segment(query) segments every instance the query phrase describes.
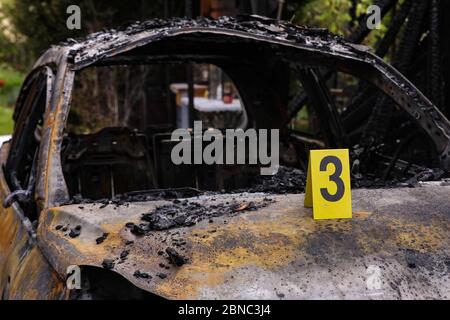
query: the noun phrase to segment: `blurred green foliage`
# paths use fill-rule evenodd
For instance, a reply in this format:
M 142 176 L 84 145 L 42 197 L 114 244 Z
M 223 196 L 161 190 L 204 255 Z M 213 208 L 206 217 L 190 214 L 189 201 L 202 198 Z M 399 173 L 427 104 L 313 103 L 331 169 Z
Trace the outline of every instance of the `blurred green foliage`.
M 13 106 L 19 92 L 21 83 L 22 83 L 24 78 L 23 74 L 12 69 L 8 66 L 0 65 L 0 81 L 2 84 L 0 87 L 0 135 L 11 134 L 13 129 L 13 119 L 12 121 Z
M 21 84 L 24 78 L 23 74 L 12 69 L 8 66 L 0 65 L 0 81 L 3 85 L 0 88 L 0 106 L 12 106 L 14 103 L 18 93 Z
M 153 1 L 143 0 L 114 0 L 104 1 L 82 0 L 75 1 L 71 0 L 0 0 L 0 25 L 6 25 L 5 29 L 0 31 L 0 58 L 18 69 L 28 70 L 39 55 L 53 44 L 56 44 L 68 38 L 77 38 L 107 28 L 112 28 L 138 20 L 143 20 L 160 17 L 164 11 L 164 1 L 160 0 Z M 66 25 L 66 21 L 69 16 L 66 11 L 70 5 L 78 5 L 81 9 L 81 18 L 82 26 L 81 30 L 69 30 Z M 170 11 L 179 16 L 184 12 L 184 1 L 171 1 L 172 5 Z M 19 55 L 21 57 L 20 61 L 15 61 Z
M 0 105 L 0 135 L 8 135 L 12 133 L 13 129 L 13 122 L 12 118 L 13 110 L 12 108 L 1 107 Z
M 294 19 L 293 22 L 302 25 L 327 28 L 332 32 L 344 36 L 349 36 L 352 30 L 351 23 L 352 19 L 350 13 L 352 5 L 352 0 L 305 0 L 303 6 L 300 6 Z M 364 43 L 372 47 L 379 41 L 387 30 L 387 26 L 390 20 L 388 15 L 382 22 L 379 30 L 374 30 L 367 38 Z M 358 0 L 355 12 L 357 17 L 358 17 L 367 12 L 367 8 L 374 3 L 374 0 Z

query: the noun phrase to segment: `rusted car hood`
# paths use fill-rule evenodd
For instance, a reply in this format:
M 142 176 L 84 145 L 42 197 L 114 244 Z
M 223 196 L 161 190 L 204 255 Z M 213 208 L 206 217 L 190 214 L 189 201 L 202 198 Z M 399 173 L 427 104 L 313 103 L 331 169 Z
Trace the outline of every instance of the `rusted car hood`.
M 287 195 L 269 196 L 260 194 L 205 196 L 195 200 L 201 203 L 236 201 L 258 201 L 266 197 L 276 200 L 264 208 L 216 218 L 212 221 L 204 220 L 193 226 L 161 231 L 152 231 L 150 235 L 137 237 L 124 225 L 128 222 L 140 223 L 142 214 L 169 202 L 165 201 L 141 202 L 118 206 L 111 205 L 101 208 L 101 204 L 71 205 L 52 209 L 42 214 L 38 234 L 38 241 L 47 257 L 60 273 L 64 274 L 69 264 L 100 266 L 104 259 L 117 259 L 113 271 L 117 272 L 139 287 L 167 298 L 182 299 L 322 299 L 326 298 L 349 299 L 405 299 L 450 298 L 450 186 L 429 186 L 412 189 L 372 190 L 357 190 L 353 192 L 354 218 L 350 220 L 314 221 L 310 210 L 303 207 L 303 195 Z M 180 267 L 161 268 L 160 264 L 168 265 L 166 256 L 157 254 L 174 244 L 173 239 L 186 242 L 179 250 L 190 262 Z M 81 225 L 81 234 L 73 239 L 68 235 L 70 228 Z M 150 274 L 151 280 L 133 277 L 136 270 Z M 129 250 L 128 258 L 119 264 L 119 255 L 125 250 Z M 106 232 L 110 234 L 103 243 L 97 245 L 96 240 Z M 69 226 L 68 231 L 56 230 L 56 226 Z M 158 276 L 159 272 L 168 275 L 163 280 Z M 133 244 L 125 244 L 132 240 Z

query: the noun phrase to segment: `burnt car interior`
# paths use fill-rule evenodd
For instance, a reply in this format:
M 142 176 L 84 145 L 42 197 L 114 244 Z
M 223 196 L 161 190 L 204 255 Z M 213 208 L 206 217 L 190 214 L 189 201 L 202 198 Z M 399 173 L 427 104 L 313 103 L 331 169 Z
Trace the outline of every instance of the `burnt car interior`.
M 171 132 L 178 128 L 192 129 L 192 120 L 201 120 L 205 130 L 212 128 L 223 130 L 230 128 L 247 128 L 248 120 L 246 109 L 232 80 L 217 66 L 211 64 L 171 62 L 157 65 L 98 67 L 82 70 L 76 83 L 62 153 L 63 167 L 66 180 L 71 195 L 80 194 L 84 197 L 91 199 L 109 198 L 119 194 L 135 191 L 189 187 L 205 190 L 219 190 L 244 187 L 246 176 L 255 169 L 242 166 L 233 166 L 173 165 L 171 159 L 171 151 L 176 142 L 171 140 Z M 196 107 L 191 113 L 189 107 L 189 86 L 186 82 L 185 75 L 188 68 L 194 71 L 193 77 L 195 81 L 193 98 Z M 78 96 L 77 89 L 84 85 L 90 86 L 93 82 L 100 87 L 92 97 Z M 110 87 L 102 79 L 107 75 L 114 79 L 132 80 L 134 75 L 141 78 L 140 85 L 130 85 L 119 80 Z M 83 114 L 83 107 L 87 99 L 94 100 L 90 104 L 96 112 Z M 214 87 L 210 86 L 209 76 L 213 72 L 219 81 Z M 113 109 L 111 105 L 101 106 L 105 103 L 118 103 Z M 230 96 L 225 104 L 222 98 L 224 94 Z M 109 98 L 108 94 L 117 95 Z M 209 92 L 210 87 L 215 93 Z
M 306 168 L 308 151 L 313 148 L 352 148 L 352 175 L 354 187 L 376 187 L 415 179 L 425 171 L 429 173 L 428 179 L 434 179 L 437 173 L 424 170 L 438 165 L 432 141 L 397 107 L 395 102 L 379 89 L 365 81 L 320 64 L 303 61 L 288 50 L 279 55 L 281 49 L 265 44 L 230 40 L 200 45 L 197 38 L 186 37 L 176 40 L 164 40 L 101 61 L 77 72 L 61 155 L 64 174 L 71 198 L 78 195 L 91 200 L 109 198 L 123 194 L 157 189 L 188 188 L 211 191 L 248 191 L 261 181 L 256 165 L 174 165 L 170 158 L 172 148 L 177 142 L 171 141 L 171 132 L 178 128 L 192 128 L 194 119 L 203 121 L 205 131 L 209 128 L 221 129 L 278 128 L 281 134 L 280 149 L 281 174 L 294 171 L 302 176 Z M 376 122 L 371 119 L 371 108 L 380 103 L 389 105 L 388 111 L 396 120 L 380 134 Z M 361 98 L 361 92 L 370 92 L 370 99 Z M 302 192 L 305 185 L 299 185 L 291 191 Z M 408 139 L 400 140 L 406 131 L 410 132 Z M 307 113 L 307 120 L 301 118 Z

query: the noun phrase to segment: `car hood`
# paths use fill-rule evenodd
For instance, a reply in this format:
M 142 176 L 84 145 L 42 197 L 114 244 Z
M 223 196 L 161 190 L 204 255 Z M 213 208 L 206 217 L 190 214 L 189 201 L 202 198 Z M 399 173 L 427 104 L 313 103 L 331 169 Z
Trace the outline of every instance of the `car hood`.
M 41 215 L 38 231 L 38 243 L 49 260 L 60 274 L 64 275 L 69 265 L 85 265 L 101 267 L 104 259 L 114 259 L 113 272 L 117 272 L 138 287 L 166 298 L 178 299 L 385 299 L 450 298 L 450 187 L 434 185 L 412 189 L 368 190 L 353 190 L 353 219 L 313 221 L 311 210 L 303 207 L 303 195 L 280 195 L 248 194 L 203 196 L 190 200 L 207 206 L 231 203 L 268 203 L 264 207 L 251 210 L 236 210 L 232 213 L 201 221 L 193 225 L 151 232 L 140 237 L 132 233 L 128 223 L 141 224 L 142 215 L 164 205 L 173 205 L 171 201 L 136 202 L 125 205 L 80 204 L 52 208 Z M 173 248 L 190 261 L 180 267 L 169 263 L 166 248 Z M 152 279 L 136 277 L 136 270 L 150 274 Z M 101 244 L 95 241 L 105 233 L 109 234 Z M 80 235 L 69 233 L 81 225 Z M 129 252 L 124 260 L 119 259 L 124 250 Z

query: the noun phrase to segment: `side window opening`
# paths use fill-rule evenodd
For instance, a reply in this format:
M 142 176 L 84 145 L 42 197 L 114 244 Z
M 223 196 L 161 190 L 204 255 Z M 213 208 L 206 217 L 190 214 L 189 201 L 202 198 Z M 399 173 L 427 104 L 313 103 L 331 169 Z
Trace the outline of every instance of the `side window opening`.
M 174 165 L 171 160 L 171 151 L 176 142 L 170 141 L 173 130 L 182 128 L 192 130 L 194 121 L 202 121 L 203 131 L 212 128 L 221 130 L 241 128 L 245 130 L 248 122 L 247 112 L 236 85 L 220 67 L 209 63 L 177 62 L 155 64 L 91 67 L 81 71 L 76 75 L 70 110 L 61 154 L 64 173 L 70 196 L 80 195 L 85 198 L 94 199 L 110 198 L 120 194 L 156 189 L 181 188 L 191 188 L 219 190 L 239 187 L 247 179 L 240 176 L 242 172 L 234 168 L 219 168 L 215 167 Z M 188 66 L 192 66 L 192 87 L 189 83 L 187 72 Z M 192 102 L 189 92 L 193 89 Z
M 19 97 L 14 116 L 15 124 L 13 137 L 5 171 L 9 173 L 6 178 L 12 193 L 5 202 L 10 206 L 16 200 L 22 209 L 26 217 L 33 221 L 37 219 L 37 209 L 34 200 L 34 192 L 38 150 L 40 144 L 43 120 L 48 98 L 48 89 L 49 80 L 52 76 L 52 72 L 49 68 L 45 68 L 36 72 L 27 81 Z

